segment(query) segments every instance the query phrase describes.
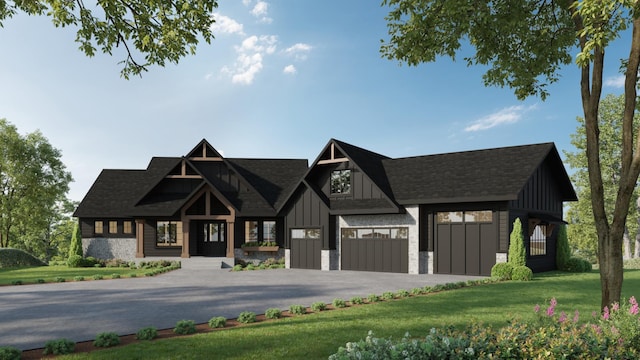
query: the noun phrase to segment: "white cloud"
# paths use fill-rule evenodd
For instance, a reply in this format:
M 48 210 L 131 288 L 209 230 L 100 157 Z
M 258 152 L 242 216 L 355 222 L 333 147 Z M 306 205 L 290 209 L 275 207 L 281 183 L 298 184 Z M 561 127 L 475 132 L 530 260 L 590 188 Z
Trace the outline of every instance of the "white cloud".
M 505 124 L 511 124 L 520 121 L 525 113 L 536 108 L 536 104 L 526 107 L 522 105 L 516 105 L 518 106 L 513 106 L 502 109 L 494 113 L 481 118 L 475 121 L 463 130 L 467 132 L 472 132 L 490 129 L 491 128 Z
M 283 73 L 286 74 L 292 74 L 290 75 L 296 74 L 297 70 L 294 65 L 288 65 L 283 69 Z
M 311 50 L 313 46 L 303 43 L 296 43 L 296 44 L 284 50 L 284 53 L 290 56 L 292 56 L 297 60 L 306 60 L 308 54 Z
M 258 1 L 253 8 L 252 7 L 251 13 L 254 17 L 259 18 L 259 21 L 265 23 L 270 23 L 274 20 L 272 18 L 268 17 L 268 9 L 269 5 L 267 2 L 263 1 Z
M 242 0 L 243 5 L 246 6 L 250 5 L 251 1 L 252 0 Z
M 604 85 L 610 87 L 619 88 L 623 88 L 624 86 L 625 80 L 625 76 L 623 75 L 619 75 L 617 76 L 605 78 Z
M 211 26 L 211 30 L 214 34 L 214 35 L 223 33 L 244 35 L 243 29 L 243 25 L 232 19 L 226 16 L 222 15 L 218 13 L 214 13 L 213 17 L 215 21 Z
M 273 54 L 277 48 L 277 37 L 272 35 L 256 36 L 254 35 L 244 39 L 240 46 L 236 46 L 235 49 L 238 54 L 235 64 L 231 67 L 225 67 L 220 71 L 231 76 L 232 83 L 237 84 L 248 85 L 252 84 L 256 76 L 263 68 L 264 57 Z

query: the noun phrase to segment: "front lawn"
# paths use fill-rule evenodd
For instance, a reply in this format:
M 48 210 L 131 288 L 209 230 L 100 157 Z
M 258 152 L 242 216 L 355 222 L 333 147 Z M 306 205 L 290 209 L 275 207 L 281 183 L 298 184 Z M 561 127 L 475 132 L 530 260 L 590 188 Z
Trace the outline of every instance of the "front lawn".
M 538 275 L 530 282 L 507 282 L 473 287 L 420 296 L 293 317 L 186 337 L 144 342 L 123 347 L 83 354 L 69 355 L 63 359 L 138 359 L 142 358 L 165 359 L 277 359 L 281 358 L 302 359 L 325 359 L 346 343 L 364 338 L 371 329 L 378 338 L 392 337 L 399 339 L 407 332 L 416 337 L 424 337 L 431 328 L 449 325 L 460 326 L 475 322 L 497 327 L 505 325 L 509 319 L 516 318 L 526 321 L 534 318 L 534 307 L 537 303 L 545 307 L 553 296 L 558 300 L 557 310 L 573 314 L 576 309 L 580 312 L 582 321 L 589 320 L 593 311 L 598 311 L 600 300 L 600 289 L 598 272 L 594 271 L 586 274 L 551 273 Z M 640 296 L 640 270 L 626 270 L 623 297 Z M 96 325 L 96 334 L 102 330 Z
M 11 285 L 19 282 L 22 284 L 32 284 L 46 282 L 59 282 L 61 278 L 67 281 L 74 281 L 81 277 L 85 280 L 92 280 L 97 276 L 101 276 L 105 279 L 111 279 L 115 273 L 123 278 L 135 276 L 141 277 L 154 270 L 152 269 L 110 267 L 70 268 L 66 266 L 42 266 L 40 267 L 14 268 L 0 268 L 0 285 Z

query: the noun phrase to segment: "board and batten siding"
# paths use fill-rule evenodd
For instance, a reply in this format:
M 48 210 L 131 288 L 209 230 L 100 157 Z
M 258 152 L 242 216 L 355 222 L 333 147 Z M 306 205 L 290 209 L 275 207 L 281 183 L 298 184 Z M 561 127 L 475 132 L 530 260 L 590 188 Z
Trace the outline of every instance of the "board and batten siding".
M 556 184 L 553 173 L 547 163 L 543 163 L 532 175 L 518 195 L 518 199 L 510 202 L 510 208 L 515 209 L 521 209 L 554 214 L 557 216 L 562 216 L 562 206 L 563 202 L 561 197 L 561 193 Z
M 335 249 L 335 235 L 330 228 L 330 217 L 328 209 L 324 203 L 316 196 L 314 192 L 306 187 L 303 187 L 295 197 L 285 218 L 286 227 L 285 234 L 286 243 L 285 247 L 290 248 L 290 229 L 303 228 L 321 228 L 322 246 L 323 249 Z

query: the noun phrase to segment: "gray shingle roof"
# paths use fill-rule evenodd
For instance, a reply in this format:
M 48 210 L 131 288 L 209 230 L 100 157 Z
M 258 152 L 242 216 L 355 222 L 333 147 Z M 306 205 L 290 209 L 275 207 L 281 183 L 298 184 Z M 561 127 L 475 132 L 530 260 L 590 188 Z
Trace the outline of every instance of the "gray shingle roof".
M 576 200 L 576 196 L 553 143 L 538 144 L 434 155 L 384 160 L 383 164 L 396 200 L 401 204 L 449 203 L 460 202 L 514 200 L 537 168 L 549 157 L 562 192 L 563 200 L 568 201 Z

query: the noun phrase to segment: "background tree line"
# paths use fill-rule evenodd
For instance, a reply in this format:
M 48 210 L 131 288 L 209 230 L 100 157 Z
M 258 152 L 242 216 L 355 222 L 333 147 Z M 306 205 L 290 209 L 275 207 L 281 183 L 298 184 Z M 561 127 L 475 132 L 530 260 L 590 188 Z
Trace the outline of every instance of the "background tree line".
M 16 127 L 4 119 L 0 119 L 0 247 L 10 247 L 22 249 L 44 260 L 48 261 L 58 255 L 66 258 L 73 229 L 76 222 L 71 216 L 76 204 L 70 201 L 66 197 L 72 177 L 61 160 L 61 152 L 52 146 L 39 130 L 21 136 Z
M 579 256 L 589 260 L 593 263 L 597 262 L 598 246 L 598 237 L 594 221 L 587 165 L 585 123 L 584 118 L 577 117 L 578 126 L 575 133 L 570 135 L 572 145 L 576 148 L 575 152 L 564 151 L 566 162 L 575 172 L 570 175 L 578 196 L 578 202 L 570 203 L 567 210 L 567 219 L 569 223 L 567 233 L 572 250 Z M 605 200 L 605 209 L 609 222 L 613 215 L 617 190 L 622 168 L 621 161 L 622 131 L 624 106 L 624 95 L 615 95 L 609 94 L 603 98 L 600 104 L 598 116 L 600 131 L 600 158 Z M 623 238 L 623 255 L 625 259 L 640 257 L 640 241 L 638 207 L 638 195 L 636 190 L 632 195 Z M 639 126 L 637 114 L 633 122 L 634 143 Z

